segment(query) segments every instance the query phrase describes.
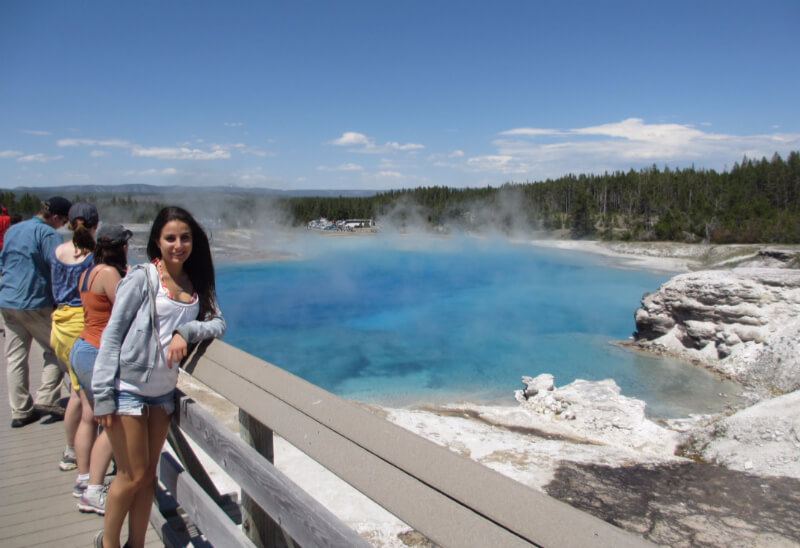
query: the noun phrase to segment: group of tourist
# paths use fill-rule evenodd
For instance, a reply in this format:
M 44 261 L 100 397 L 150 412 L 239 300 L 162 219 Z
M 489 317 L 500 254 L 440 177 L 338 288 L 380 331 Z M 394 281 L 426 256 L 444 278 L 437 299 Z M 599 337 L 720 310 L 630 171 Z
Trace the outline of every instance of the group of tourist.
M 25 427 L 46 415 L 65 420 L 66 445 L 58 468 L 79 472 L 72 493 L 78 500 L 78 510 L 104 515 L 104 527 L 95 538 L 95 546 L 118 548 L 124 519 L 129 518 L 126 547 L 143 547 L 153 498 L 156 468 L 173 412 L 179 365 L 194 342 L 222 336 L 226 326 L 216 300 L 215 277 L 208 237 L 190 213 L 179 207 L 164 207 L 153 221 L 147 245 L 148 263 L 129 267 L 127 263 L 128 243 L 133 234 L 121 225 L 101 223 L 96 206 L 86 202 L 73 203 L 57 195 L 44 202 L 37 216 L 7 227 L 0 249 L 0 313 L 5 324 L 8 389 L 13 428 Z M 34 398 L 29 391 L 29 353 L 34 339 L 43 349 L 41 384 Z M 106 487 L 105 478 L 113 456 L 116 468 L 113 481 Z M 62 381 L 69 380 L 67 405 L 61 406 Z M 67 224 L 73 235 L 65 242 L 58 230 Z

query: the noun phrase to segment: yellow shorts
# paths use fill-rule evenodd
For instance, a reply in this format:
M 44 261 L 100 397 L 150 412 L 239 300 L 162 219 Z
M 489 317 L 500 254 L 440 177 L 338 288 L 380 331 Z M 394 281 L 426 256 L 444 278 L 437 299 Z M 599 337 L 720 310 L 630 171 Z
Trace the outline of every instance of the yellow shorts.
M 72 387 L 77 391 L 81 388 L 77 379 L 69 363 L 69 355 L 75 341 L 83 329 L 84 323 L 84 312 L 82 306 L 59 305 L 52 313 L 52 322 L 50 344 L 57 357 L 66 365 L 69 374 Z

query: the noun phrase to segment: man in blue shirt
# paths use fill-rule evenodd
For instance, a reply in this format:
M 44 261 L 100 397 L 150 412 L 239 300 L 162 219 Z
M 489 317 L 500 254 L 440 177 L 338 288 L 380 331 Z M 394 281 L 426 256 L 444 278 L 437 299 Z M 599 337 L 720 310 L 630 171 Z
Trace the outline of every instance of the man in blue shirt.
M 70 200 L 57 196 L 46 201 L 38 214 L 31 219 L 11 226 L 5 235 L 3 248 L 0 252 L 0 310 L 5 324 L 8 389 L 12 416 L 11 426 L 17 428 L 38 420 L 40 411 L 57 411 L 61 392 L 61 382 L 64 374 L 55 355 L 50 347 L 51 316 L 54 306 L 50 276 L 50 264 L 55 258 L 55 248 L 64 241 L 58 231 L 67 221 L 71 205 Z M 29 351 L 34 338 L 44 351 L 44 362 L 40 386 L 34 402 L 29 390 Z

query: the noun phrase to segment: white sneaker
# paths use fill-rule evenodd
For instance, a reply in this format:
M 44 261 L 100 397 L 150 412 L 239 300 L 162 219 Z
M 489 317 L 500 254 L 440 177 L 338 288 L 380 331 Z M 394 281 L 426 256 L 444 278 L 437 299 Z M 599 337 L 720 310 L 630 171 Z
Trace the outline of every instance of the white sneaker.
M 66 451 L 63 454 L 58 466 L 61 471 L 68 471 L 73 470 L 77 468 L 76 458 L 74 454 L 72 455 L 67 454 Z
M 73 488 L 72 496 L 76 498 L 80 498 L 83 494 L 87 487 L 87 482 L 76 481 Z
M 102 489 L 89 491 L 88 487 L 82 495 L 77 505 L 78 509 L 82 512 L 93 512 L 101 515 L 105 515 L 105 506 L 107 487 L 104 486 Z

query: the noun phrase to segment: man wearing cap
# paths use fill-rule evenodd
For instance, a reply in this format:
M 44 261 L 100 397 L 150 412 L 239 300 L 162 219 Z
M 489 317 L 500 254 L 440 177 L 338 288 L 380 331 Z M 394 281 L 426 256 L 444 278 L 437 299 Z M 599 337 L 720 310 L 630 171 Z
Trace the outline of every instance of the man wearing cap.
M 3 248 L 0 252 L 0 310 L 6 327 L 6 352 L 9 401 L 12 413 L 11 427 L 17 428 L 38 420 L 41 410 L 47 412 L 58 412 L 58 403 L 61 396 L 61 382 L 64 374 L 50 346 L 51 315 L 54 307 L 50 275 L 51 263 L 55 257 L 55 248 L 63 242 L 63 237 L 56 231 L 67 222 L 71 202 L 64 197 L 56 196 L 45 201 L 39 213 L 31 219 L 11 226 L 5 235 Z M 34 401 L 29 390 L 29 367 L 28 358 L 33 338 L 42 347 L 44 362 L 40 386 Z

